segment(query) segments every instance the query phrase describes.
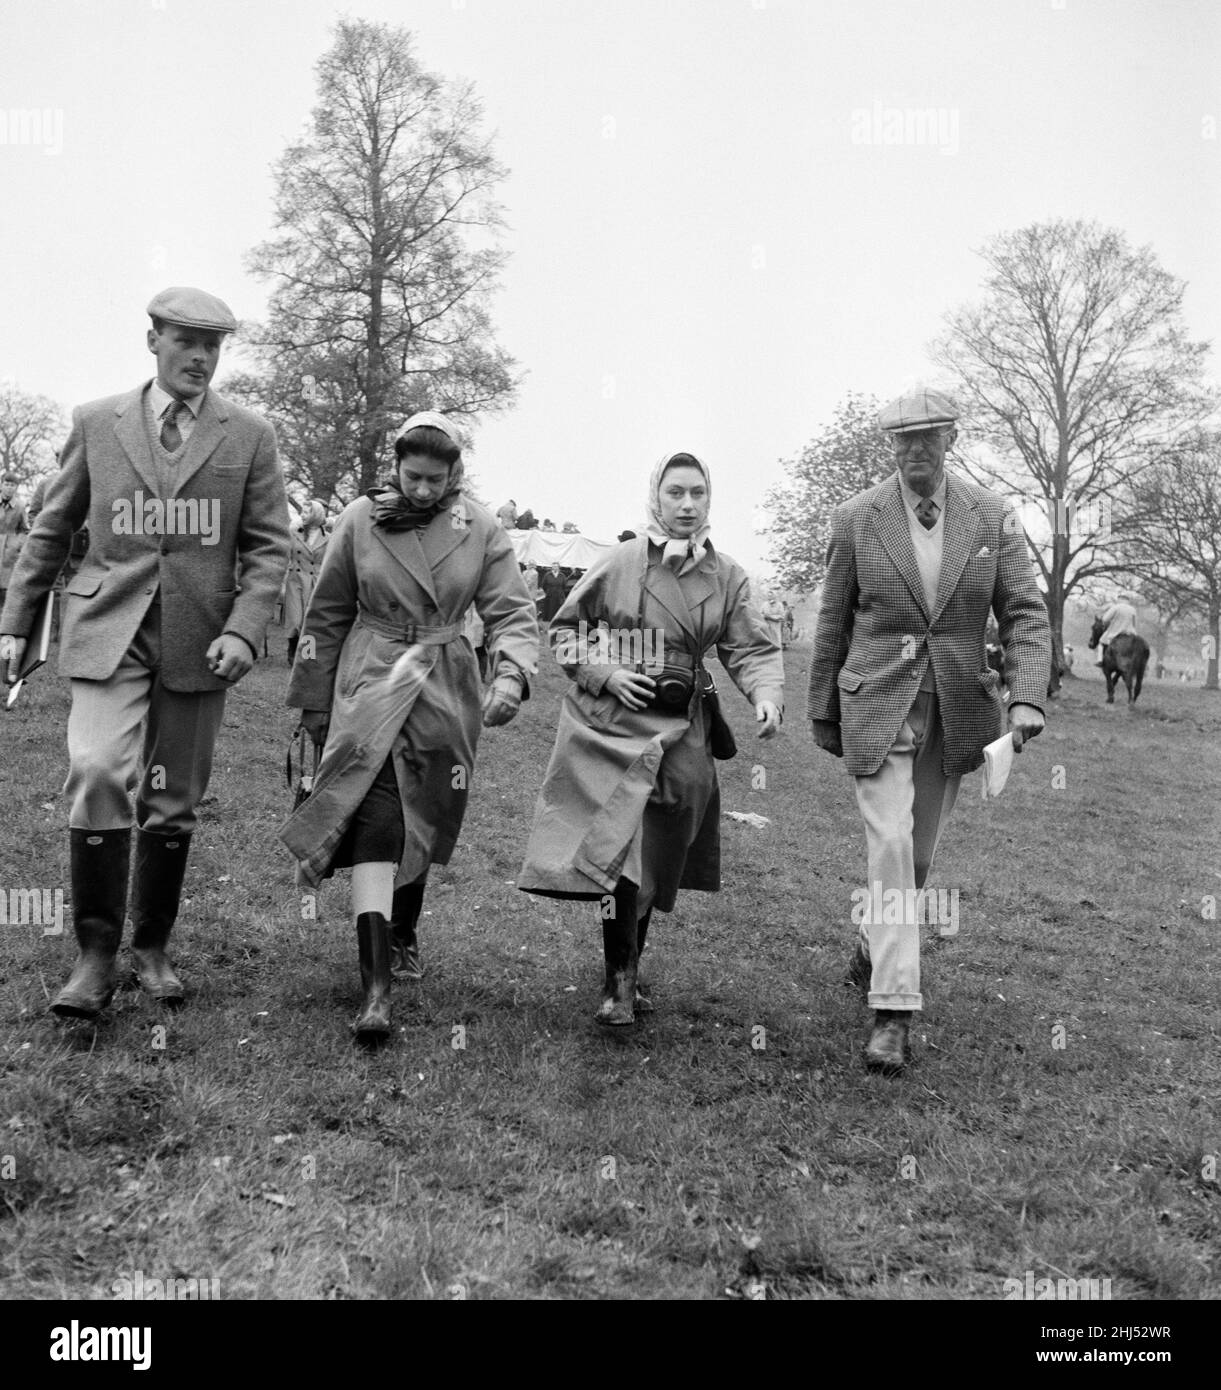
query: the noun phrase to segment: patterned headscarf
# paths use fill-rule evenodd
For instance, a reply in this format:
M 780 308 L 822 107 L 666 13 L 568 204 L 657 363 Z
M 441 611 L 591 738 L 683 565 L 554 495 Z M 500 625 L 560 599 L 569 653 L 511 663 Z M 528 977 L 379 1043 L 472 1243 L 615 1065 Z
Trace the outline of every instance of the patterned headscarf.
M 464 484 L 464 463 L 460 459 L 450 467 L 443 495 L 435 502 L 424 508 L 419 507 L 402 492 L 397 462 L 393 473 L 384 484 L 372 489 L 366 494 L 374 504 L 373 524 L 391 531 L 420 528 L 429 524 L 435 516 L 451 507 L 460 495 Z M 441 431 L 461 449 L 461 439 L 457 429 L 446 417 L 436 412 L 424 411 L 415 414 L 406 421 L 393 438 L 395 443 L 411 430 L 421 426 L 429 426 Z
M 650 479 L 646 512 L 647 520 L 644 528 L 649 538 L 663 549 L 663 563 L 680 575 L 692 570 L 702 561 L 708 550 L 707 541 L 711 527 L 706 523 L 689 536 L 676 536 L 663 519 L 660 500 L 660 491 L 664 474 L 676 455 L 672 453 L 663 457 L 655 467 Z M 687 453 L 703 475 L 710 505 L 711 493 L 711 481 L 707 466 L 693 454 Z

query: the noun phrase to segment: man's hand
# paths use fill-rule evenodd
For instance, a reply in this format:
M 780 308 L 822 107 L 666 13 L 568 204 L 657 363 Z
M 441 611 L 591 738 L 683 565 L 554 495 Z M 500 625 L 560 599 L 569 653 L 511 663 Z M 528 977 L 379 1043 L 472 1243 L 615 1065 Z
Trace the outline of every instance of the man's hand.
M 654 680 L 646 675 L 619 668 L 612 672 L 605 683 L 603 689 L 608 691 L 628 709 L 641 710 L 648 707 L 655 684 Z
M 0 641 L 0 663 L 5 663 L 4 678 L 7 684 L 15 683 L 20 665 L 27 645 L 27 638 L 13 636 L 1 636 Z
M 330 717 L 330 711 L 323 711 L 303 710 L 301 714 L 300 723 L 313 742 L 316 749 L 321 752 L 325 743 L 329 729 Z
M 811 721 L 813 738 L 818 746 L 836 757 L 843 757 L 843 749 L 840 724 L 835 721 L 816 719 Z
M 508 723 L 515 717 L 520 707 L 522 687 L 520 678 L 515 675 L 503 674 L 495 678 L 485 695 L 482 704 L 482 722 L 485 727 L 497 727 Z
M 761 701 L 756 704 L 756 719 L 762 726 L 758 732 L 757 737 L 761 739 L 768 739 L 776 735 L 779 730 L 782 716 L 779 707 L 771 701 Z
M 213 673 L 231 684 L 235 683 L 251 670 L 254 663 L 253 652 L 245 640 L 231 633 L 224 633 L 209 646 L 206 655 L 207 662 Z
M 1008 713 L 1008 728 L 1013 736 L 1015 751 L 1021 752 L 1024 742 L 1038 735 L 1044 729 L 1045 721 L 1042 712 L 1032 705 L 1019 703 L 1010 706 Z

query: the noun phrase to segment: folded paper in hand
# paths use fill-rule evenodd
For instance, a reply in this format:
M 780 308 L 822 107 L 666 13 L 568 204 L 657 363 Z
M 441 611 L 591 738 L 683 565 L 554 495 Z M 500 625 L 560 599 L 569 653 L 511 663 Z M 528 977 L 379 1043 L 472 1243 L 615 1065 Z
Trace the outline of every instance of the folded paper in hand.
M 983 800 L 998 796 L 1004 788 L 1012 766 L 1015 751 L 1012 732 L 1006 732 L 1002 737 L 984 747 L 984 773 L 982 795 Z

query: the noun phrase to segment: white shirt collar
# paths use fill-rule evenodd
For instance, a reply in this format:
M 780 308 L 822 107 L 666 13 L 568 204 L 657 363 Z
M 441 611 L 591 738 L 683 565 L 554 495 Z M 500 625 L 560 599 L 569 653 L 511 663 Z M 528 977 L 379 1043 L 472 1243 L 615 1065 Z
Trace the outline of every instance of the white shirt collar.
M 171 402 L 177 399 L 166 392 L 154 377 L 150 385 L 150 401 L 154 420 L 160 420 Z M 196 396 L 188 398 L 180 403 L 186 406 L 194 418 L 198 419 L 206 394 L 206 390 Z
M 896 476 L 899 482 L 900 489 L 907 507 L 914 512 L 923 498 L 907 486 L 900 473 L 896 469 Z M 942 480 L 932 497 L 939 510 L 939 514 L 945 511 L 945 500 L 947 488 L 948 475 L 943 471 Z

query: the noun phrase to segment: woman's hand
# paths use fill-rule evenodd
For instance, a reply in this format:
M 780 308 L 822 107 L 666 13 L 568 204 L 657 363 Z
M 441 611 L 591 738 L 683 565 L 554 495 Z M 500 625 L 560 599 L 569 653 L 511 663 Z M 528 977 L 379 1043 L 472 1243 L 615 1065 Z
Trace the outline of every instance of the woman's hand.
M 511 721 L 516 715 L 521 703 L 522 684 L 520 678 L 515 675 L 503 674 L 495 678 L 485 695 L 482 704 L 482 722 L 485 727 L 494 727 L 503 725 Z
M 329 728 L 330 716 L 330 711 L 322 711 L 302 710 L 300 723 L 312 740 L 317 750 L 321 752 L 326 740 Z
M 758 730 L 757 738 L 766 739 L 773 737 L 779 730 L 782 717 L 781 712 L 777 705 L 770 701 L 761 701 L 756 704 L 756 719 L 763 726 Z
M 622 668 L 612 671 L 602 689 L 612 694 L 625 707 L 632 710 L 642 710 L 649 706 L 655 683 L 653 679 L 645 675 Z

